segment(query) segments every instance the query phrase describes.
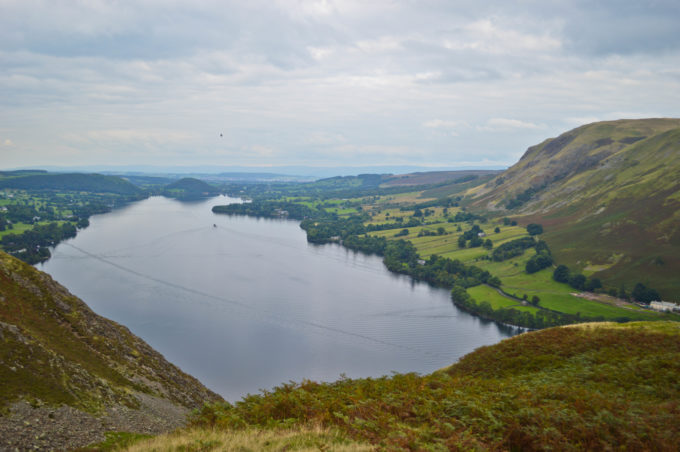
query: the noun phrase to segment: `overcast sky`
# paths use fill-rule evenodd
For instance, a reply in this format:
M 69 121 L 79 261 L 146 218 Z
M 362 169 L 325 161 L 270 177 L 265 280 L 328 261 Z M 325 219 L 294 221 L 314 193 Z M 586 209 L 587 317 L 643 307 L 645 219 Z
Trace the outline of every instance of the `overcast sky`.
M 585 123 L 606 119 L 680 116 L 680 2 L 676 0 L 594 1 L 298 1 L 174 1 L 0 0 L 0 168 L 48 165 L 302 165 L 323 166 L 374 165 L 483 166 L 513 164 L 529 146 Z

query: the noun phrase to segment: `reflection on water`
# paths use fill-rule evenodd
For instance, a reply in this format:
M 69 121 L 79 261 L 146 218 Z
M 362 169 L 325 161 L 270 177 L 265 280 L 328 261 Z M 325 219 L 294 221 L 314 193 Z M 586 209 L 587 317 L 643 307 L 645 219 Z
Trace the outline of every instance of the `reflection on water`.
M 219 196 L 207 200 L 183 202 L 157 196 L 91 219 L 91 225 L 75 238 L 58 245 L 49 261 L 38 266 L 87 302 L 97 312 L 127 326 L 172 361 L 230 400 L 294 379 L 336 380 L 343 373 L 350 377 L 379 376 L 395 371 L 427 373 L 453 363 L 456 359 L 482 345 L 491 344 L 518 332 L 514 329 L 483 321 L 454 307 L 447 292 L 386 271 L 379 257 L 355 253 L 336 245 L 310 245 L 295 221 L 214 215 L 210 207 L 238 200 Z

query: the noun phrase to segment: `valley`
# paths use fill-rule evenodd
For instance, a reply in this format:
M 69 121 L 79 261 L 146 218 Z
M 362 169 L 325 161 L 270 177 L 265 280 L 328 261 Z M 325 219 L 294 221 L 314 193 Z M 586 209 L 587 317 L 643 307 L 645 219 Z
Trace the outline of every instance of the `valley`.
M 190 420 L 191 429 L 152 439 L 153 444 L 211 444 L 214 449 L 232 440 L 248 444 L 266 432 L 268 445 L 320 444 L 340 450 L 448 448 L 499 449 L 617 445 L 624 447 L 667 449 L 678 433 L 667 428 L 677 396 L 669 385 L 676 360 L 678 314 L 653 311 L 649 302 L 676 297 L 677 131 L 680 125 L 675 119 L 601 122 L 578 128 L 533 147 L 508 171 L 473 171 L 341 176 L 309 182 L 228 180 L 218 183 L 186 178 L 55 175 L 39 171 L 1 173 L 0 207 L 2 259 L 0 370 L 4 380 L 0 426 L 17 443 L 48 447 L 91 443 L 107 435 L 114 444 L 146 448 L 143 432 L 156 434 L 184 424 L 188 409 L 203 406 Z M 62 418 L 82 419 L 88 430 L 64 436 Z M 16 259 L 33 263 L 89 303 L 97 314 L 51 278 Z M 630 430 L 629 410 L 637 412 L 642 428 Z M 19 425 L 31 416 L 41 420 L 29 429 Z M 228 436 L 242 427 L 247 433 L 238 439 Z M 58 430 L 46 426 L 56 415 Z M 579 400 L 592 401 L 588 409 Z

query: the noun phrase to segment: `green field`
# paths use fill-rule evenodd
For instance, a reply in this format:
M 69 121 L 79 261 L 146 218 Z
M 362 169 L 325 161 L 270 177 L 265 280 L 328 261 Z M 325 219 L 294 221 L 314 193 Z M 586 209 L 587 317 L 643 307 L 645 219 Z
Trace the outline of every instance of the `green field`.
M 518 310 L 534 313 L 539 309 L 532 306 L 525 306 L 519 301 L 501 294 L 494 288 L 486 285 L 480 285 L 467 289 L 467 292 L 479 303 L 486 301 L 491 305 L 494 310 L 505 308 L 512 308 Z
M 20 234 L 27 230 L 31 229 L 34 226 L 30 224 L 21 223 L 17 223 L 12 225 L 14 227 L 11 229 L 7 229 L 3 231 L 0 231 L 0 238 L 1 238 L 6 235 L 13 234 Z
M 593 300 L 589 300 L 572 295 L 576 290 L 566 284 L 557 282 L 552 279 L 553 268 L 545 269 L 533 274 L 527 274 L 525 270 L 526 263 L 535 252 L 533 249 L 527 250 L 523 255 L 497 263 L 486 258 L 492 253 L 482 247 L 470 248 L 459 248 L 457 241 L 462 232 L 458 232 L 458 226 L 463 231 L 470 228 L 470 223 L 449 223 L 445 222 L 409 228 L 409 235 L 394 237 L 404 227 L 369 233 L 375 236 L 384 237 L 390 240 L 405 239 L 413 243 L 421 257 L 425 259 L 434 254 L 480 267 L 501 279 L 503 291 L 520 299 L 526 295 L 527 299 L 538 296 L 540 308 L 587 317 L 602 317 L 608 320 L 627 318 L 638 320 L 658 320 L 665 317 L 655 312 L 643 310 L 632 304 L 625 308 Z M 491 239 L 495 247 L 512 240 L 528 236 L 525 228 L 520 226 L 506 226 L 501 223 L 489 222 L 480 226 L 486 233 L 485 239 Z M 528 306 L 520 306 L 510 298 L 504 297 L 491 288 L 484 286 L 468 288 L 468 292 L 477 302 L 488 301 L 494 309 L 511 306 L 521 311 L 535 312 L 536 308 Z M 434 231 L 443 226 L 447 234 L 443 235 L 417 237 L 421 229 Z M 499 233 L 493 232 L 496 227 L 501 228 Z

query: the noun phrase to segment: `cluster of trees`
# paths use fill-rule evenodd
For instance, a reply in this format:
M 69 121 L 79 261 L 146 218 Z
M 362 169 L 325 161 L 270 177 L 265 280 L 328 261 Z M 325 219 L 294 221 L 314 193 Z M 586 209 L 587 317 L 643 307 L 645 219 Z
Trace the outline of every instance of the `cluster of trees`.
M 13 223 L 21 223 L 32 224 L 34 217 L 42 215 L 31 205 L 11 204 L 6 206 L 7 210 L 2 216 L 7 220 Z
M 603 287 L 601 281 L 597 278 L 587 278 L 582 274 L 570 271 L 568 267 L 564 265 L 560 265 L 553 271 L 553 279 L 556 281 L 569 284 L 572 287 L 578 290 L 583 290 L 593 292 Z
M 552 266 L 553 260 L 549 249 L 546 242 L 540 240 L 535 244 L 536 254 L 530 258 L 527 262 L 525 267 L 525 271 L 529 274 L 537 272 L 545 268 Z
M 528 233 L 532 236 L 539 235 L 543 233 L 543 229 L 542 225 L 533 223 L 531 223 L 527 225 L 526 229 Z
M 249 203 L 233 204 L 212 207 L 212 211 L 219 214 L 242 215 L 246 215 L 260 217 L 280 217 L 285 210 L 287 218 L 301 220 L 324 216 L 324 212 L 319 211 L 303 204 L 285 201 L 273 201 L 257 200 Z
M 75 237 L 77 232 L 76 227 L 70 223 L 64 223 L 61 225 L 55 222 L 44 225 L 35 225 L 32 229 L 25 231 L 21 234 L 8 234 L 3 237 L 0 243 L 5 250 L 28 263 L 33 264 L 47 260 L 51 255 L 48 246 L 54 246 L 62 240 L 69 238 Z
M 463 264 L 460 260 L 441 257 L 433 254 L 427 261 L 420 265 L 414 266 L 409 266 L 409 270 L 407 273 L 415 279 L 424 281 L 437 286 L 447 288 L 451 288 L 455 285 L 459 285 L 463 287 L 471 287 L 485 283 L 498 288 L 501 284 L 500 279 L 492 275 L 487 271 L 475 266 Z
M 475 224 L 468 230 L 463 233 L 458 239 L 458 244 L 459 248 L 463 248 L 467 247 L 471 248 L 478 247 L 485 245 L 485 240 L 479 235 L 484 233 L 480 226 Z M 493 246 L 491 241 L 487 239 L 489 243 L 487 246 L 489 250 Z
M 642 283 L 637 283 L 634 287 L 632 292 L 632 296 L 636 301 L 648 304 L 652 301 L 660 301 L 661 299 L 660 295 L 656 290 L 646 286 Z
M 501 285 L 500 279 L 491 275 L 489 272 L 478 267 L 465 265 L 460 261 L 433 255 L 427 260 L 423 261 L 412 243 L 403 239 L 388 241 L 382 237 L 350 235 L 343 240 L 343 245 L 350 249 L 371 254 L 382 255 L 384 263 L 389 270 L 398 273 L 410 275 L 413 279 L 424 281 L 440 287 L 450 288 L 457 284 L 467 288 L 484 283 L 497 287 Z
M 492 260 L 498 262 L 506 260 L 523 254 L 525 250 L 536 246 L 536 242 L 533 237 L 523 237 L 505 243 L 495 248 L 492 254 Z
M 569 284 L 572 287 L 578 290 L 582 290 L 593 292 L 604 290 L 601 281 L 597 278 L 587 278 L 582 274 L 570 271 L 568 267 L 564 265 L 560 265 L 553 271 L 553 279 L 556 281 Z M 652 301 L 657 301 L 661 299 L 658 291 L 639 282 L 635 285 L 631 295 L 635 301 L 648 304 Z M 630 298 L 623 287 L 617 292 L 615 288 L 608 291 L 611 295 L 626 299 Z
M 435 230 L 425 229 L 421 229 L 418 234 L 418 237 L 427 236 L 437 236 L 446 235 L 447 233 L 444 227 L 440 226 Z
M 460 211 L 454 216 L 447 217 L 447 221 L 451 223 L 465 222 L 478 220 L 482 223 L 486 222 L 487 220 L 485 217 L 473 214 L 469 212 Z
M 413 217 L 416 218 L 422 218 L 433 215 L 436 211 L 425 208 L 427 209 L 422 210 L 419 208 L 415 208 L 414 210 Z
M 343 240 L 343 246 L 344 246 L 352 250 L 362 252 L 366 254 L 375 254 L 380 256 L 384 256 L 388 243 L 388 242 L 384 237 L 366 236 L 350 235 Z

